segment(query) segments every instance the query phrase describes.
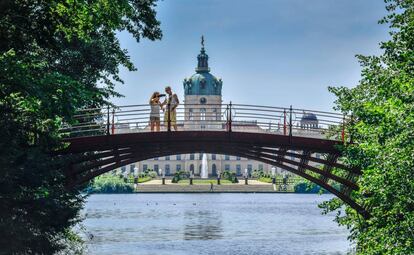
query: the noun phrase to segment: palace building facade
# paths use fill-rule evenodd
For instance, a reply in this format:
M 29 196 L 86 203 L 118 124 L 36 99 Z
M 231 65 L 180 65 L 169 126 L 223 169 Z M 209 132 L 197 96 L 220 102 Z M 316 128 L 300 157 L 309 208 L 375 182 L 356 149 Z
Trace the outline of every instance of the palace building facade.
M 208 62 L 208 56 L 204 47 L 204 41 L 202 38 L 202 45 L 201 50 L 197 57 L 198 64 L 193 75 L 183 80 L 184 94 L 184 120 L 182 123 L 178 122 L 179 129 L 183 130 L 206 129 L 216 129 L 214 125 L 219 126 L 223 124 L 222 119 L 222 92 L 223 80 L 211 74 Z M 202 164 L 203 153 L 195 153 L 191 154 L 174 155 L 146 160 L 125 166 L 119 169 L 122 173 L 135 173 L 140 172 L 150 169 L 160 172 L 160 168 L 166 176 L 172 175 L 176 172 L 183 170 L 191 172 L 196 176 L 200 176 Z M 207 158 L 208 170 L 209 176 L 217 176 L 218 173 L 225 171 L 233 171 L 239 176 L 244 174 L 247 169 L 248 174 L 255 170 L 262 170 L 266 172 L 270 172 L 272 167 L 271 165 L 235 156 L 212 154 L 204 154 Z M 303 125 L 317 127 L 318 121 L 315 115 L 306 115 L 306 119 L 303 119 Z M 259 129 L 259 127 L 253 123 L 246 123 L 245 127 L 238 128 L 248 128 Z M 276 168 L 279 173 L 284 171 L 282 169 Z

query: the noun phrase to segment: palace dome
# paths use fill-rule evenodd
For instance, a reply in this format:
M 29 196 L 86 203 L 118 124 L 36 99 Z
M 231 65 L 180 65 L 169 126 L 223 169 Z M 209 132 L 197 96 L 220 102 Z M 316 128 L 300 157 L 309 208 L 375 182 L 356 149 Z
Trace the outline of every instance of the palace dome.
M 208 56 L 205 51 L 204 46 L 204 40 L 202 37 L 202 47 L 200 53 L 197 58 L 198 60 L 198 65 L 196 69 L 196 73 L 189 78 L 188 79 L 184 79 L 183 83 L 185 96 L 190 95 L 216 95 L 221 96 L 222 86 L 222 80 L 217 78 L 210 73 L 210 69 L 208 66 Z
M 200 72 L 194 74 L 189 78 L 184 80 L 183 85 L 184 83 L 185 95 L 221 95 L 222 83 L 221 79 L 217 79 L 215 76 L 208 72 Z

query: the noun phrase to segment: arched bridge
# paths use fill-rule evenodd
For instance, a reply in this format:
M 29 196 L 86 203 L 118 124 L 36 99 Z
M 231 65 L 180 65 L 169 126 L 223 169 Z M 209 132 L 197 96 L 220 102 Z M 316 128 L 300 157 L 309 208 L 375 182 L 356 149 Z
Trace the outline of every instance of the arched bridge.
M 351 191 L 359 189 L 354 180 L 361 174 L 359 169 L 351 168 L 341 163 L 340 159 L 341 155 L 340 147 L 351 139 L 345 135 L 345 126 L 352 118 L 335 113 L 288 108 L 235 104 L 215 105 L 181 105 L 172 113 L 167 105 L 161 115 L 161 132 L 151 132 L 149 125 L 150 105 L 136 105 L 82 110 L 75 116 L 76 121 L 62 129 L 62 133 L 69 145 L 62 153 L 77 155 L 76 160 L 67 168 L 68 186 L 74 186 L 88 181 L 101 174 L 132 163 L 156 157 L 200 152 L 231 155 L 255 160 L 276 166 L 302 177 L 324 188 L 348 204 L 366 218 L 369 214 L 350 197 Z M 172 130 L 175 123 L 178 131 Z

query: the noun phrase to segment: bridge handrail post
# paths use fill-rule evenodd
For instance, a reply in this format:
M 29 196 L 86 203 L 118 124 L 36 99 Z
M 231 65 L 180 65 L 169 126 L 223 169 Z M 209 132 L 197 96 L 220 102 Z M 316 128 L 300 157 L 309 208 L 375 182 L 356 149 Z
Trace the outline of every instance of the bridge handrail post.
M 107 109 L 107 121 L 106 134 L 109 135 L 110 135 L 110 107 L 108 104 Z
M 229 113 L 228 111 L 229 117 L 229 130 L 227 131 L 232 132 L 232 111 L 231 113 L 232 109 L 232 103 L 230 100 L 229 107 Z
M 286 113 L 287 115 L 286 110 L 285 108 L 284 111 L 284 121 L 283 130 L 283 134 L 286 135 L 287 133 L 287 125 L 286 124 L 287 118 Z
M 290 109 L 289 120 L 289 134 L 290 140 L 291 142 L 292 132 L 292 111 L 293 113 L 292 105 L 290 105 Z
M 115 108 L 113 108 L 112 113 L 112 123 L 111 132 L 113 136 L 115 132 L 114 115 L 115 117 Z
M 227 103 L 225 112 L 226 114 L 226 122 L 225 126 L 227 132 L 229 128 L 229 106 Z
M 167 107 L 167 131 L 170 132 L 171 132 L 171 114 L 170 116 L 171 110 L 171 104 L 172 103 L 168 102 Z

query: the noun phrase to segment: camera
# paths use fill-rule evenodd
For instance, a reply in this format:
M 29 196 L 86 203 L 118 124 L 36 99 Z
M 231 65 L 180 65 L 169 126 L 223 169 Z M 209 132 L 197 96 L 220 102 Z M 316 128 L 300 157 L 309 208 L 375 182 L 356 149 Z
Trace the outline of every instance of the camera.
M 159 94 L 158 97 L 165 97 L 167 95 L 165 94 Z

